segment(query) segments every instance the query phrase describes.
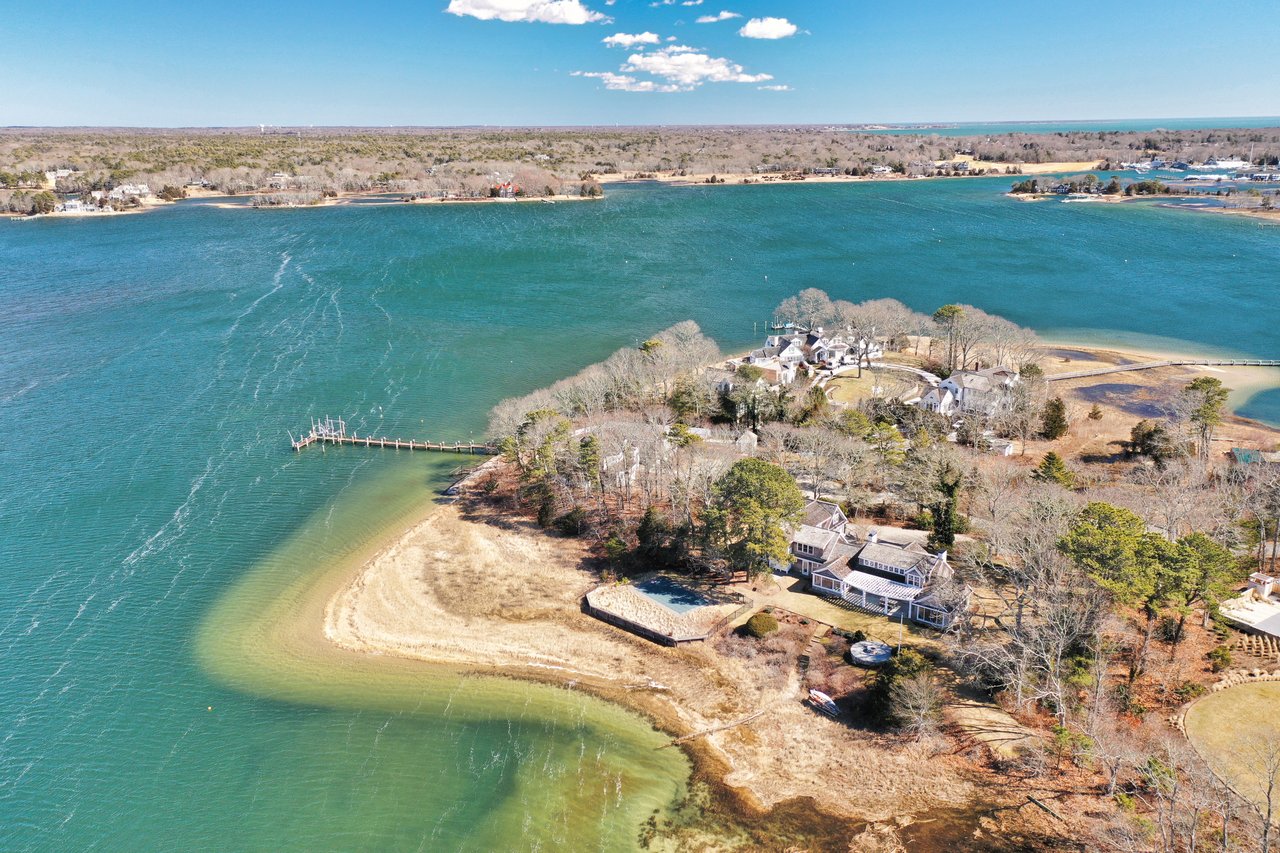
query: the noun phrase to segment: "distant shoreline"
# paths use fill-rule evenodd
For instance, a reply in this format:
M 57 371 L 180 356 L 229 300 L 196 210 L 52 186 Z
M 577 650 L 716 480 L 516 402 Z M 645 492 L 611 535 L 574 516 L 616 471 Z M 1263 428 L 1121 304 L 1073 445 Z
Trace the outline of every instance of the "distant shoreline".
M 1188 203 L 1178 204 L 1167 203 L 1163 200 L 1196 198 L 1192 195 L 1163 193 L 1126 196 L 1121 194 L 1107 195 L 1091 195 L 1075 199 L 1052 193 L 1019 193 L 1005 192 L 1004 197 L 1025 203 L 1032 203 L 1056 200 L 1090 204 L 1117 204 L 1151 202 L 1165 209 L 1248 217 L 1274 223 L 1280 223 L 1280 208 L 1271 209 L 1200 205 Z

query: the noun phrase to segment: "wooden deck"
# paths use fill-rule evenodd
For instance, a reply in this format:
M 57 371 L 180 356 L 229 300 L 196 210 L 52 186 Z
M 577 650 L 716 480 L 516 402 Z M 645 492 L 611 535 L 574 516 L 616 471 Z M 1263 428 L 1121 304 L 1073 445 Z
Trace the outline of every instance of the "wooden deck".
M 326 445 L 347 445 L 371 448 L 418 451 L 426 451 L 492 455 L 498 453 L 498 448 L 489 444 L 469 442 L 435 442 L 376 436 L 361 437 L 354 433 L 348 434 L 344 420 L 327 417 L 319 420 L 313 419 L 310 431 L 295 439 L 290 433 L 290 443 L 295 452 L 316 444 Z

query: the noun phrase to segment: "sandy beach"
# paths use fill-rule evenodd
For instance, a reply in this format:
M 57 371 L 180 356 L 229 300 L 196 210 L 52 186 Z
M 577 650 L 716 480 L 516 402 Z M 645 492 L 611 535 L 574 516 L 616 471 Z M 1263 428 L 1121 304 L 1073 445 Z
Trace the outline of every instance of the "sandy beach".
M 697 745 L 702 763 L 756 807 L 766 809 L 796 798 L 811 798 L 823 812 L 860 820 L 878 821 L 940 807 L 962 807 L 977 795 L 971 783 L 944 761 L 930 774 L 919 773 L 922 756 L 914 749 L 886 749 L 881 737 L 820 716 L 803 705 L 798 675 L 747 646 L 753 642 L 732 636 L 676 648 L 661 647 L 581 613 L 580 598 L 597 580 L 582 564 L 587 549 L 579 541 L 552 537 L 532 525 L 475 504 L 442 507 L 371 560 L 330 601 L 325 611 L 324 636 L 342 648 L 565 684 L 590 691 L 646 715 L 674 735 L 693 733 L 764 711 L 749 724 L 704 736 Z M 484 595 L 477 594 L 476 578 L 485 577 Z
M 649 177 L 639 178 L 629 173 L 599 173 L 595 176 L 602 184 L 655 182 L 677 186 L 711 186 L 709 179 L 714 176 L 717 180 L 715 185 L 762 184 L 778 185 L 803 184 L 854 183 L 876 181 L 930 180 L 935 178 L 897 174 L 875 175 L 804 175 L 802 179 L 783 179 L 779 175 L 736 172 L 712 173 L 697 173 L 680 175 L 658 172 Z M 1096 169 L 1099 164 L 1095 161 L 1060 162 L 1027 164 L 998 162 L 970 161 L 973 169 L 986 169 L 985 177 L 1003 175 L 1008 168 L 1020 169 L 1022 175 L 1033 175 L 1088 171 Z
M 976 817 L 979 807 L 1018 795 L 1006 790 L 993 793 L 971 760 L 930 743 L 915 744 L 816 715 L 802 703 L 804 683 L 794 664 L 796 650 L 818 648 L 809 642 L 826 628 L 798 618 L 763 643 L 728 634 L 674 648 L 659 646 L 584 614 L 581 597 L 598 582 L 584 542 L 555 536 L 474 496 L 437 508 L 360 566 L 334 577 L 324 591 L 322 643 L 357 659 L 383 660 L 540 682 L 583 690 L 644 715 L 670 736 L 706 733 L 683 745 L 703 778 L 714 781 L 757 814 L 806 802 L 826 815 L 890 829 L 941 812 L 967 816 L 989 832 L 997 825 Z M 1055 382 L 1051 389 L 1067 398 L 1075 426 L 1059 450 L 1109 453 L 1153 401 L 1174 392 L 1196 375 L 1218 375 L 1242 399 L 1258 389 L 1280 385 L 1280 369 L 1173 366 Z M 1054 342 L 1046 346 L 1046 375 L 1177 357 L 1176 352 Z M 1234 443 L 1275 444 L 1280 431 L 1233 416 L 1220 432 L 1222 451 Z M 786 607 L 789 600 L 772 577 L 745 593 L 761 602 Z M 1084 418 L 1090 400 L 1099 401 L 1106 413 L 1100 422 Z M 747 724 L 708 732 L 758 714 Z M 1042 452 L 1038 442 L 1029 446 L 1027 460 Z M 954 709 L 948 715 L 964 729 Z

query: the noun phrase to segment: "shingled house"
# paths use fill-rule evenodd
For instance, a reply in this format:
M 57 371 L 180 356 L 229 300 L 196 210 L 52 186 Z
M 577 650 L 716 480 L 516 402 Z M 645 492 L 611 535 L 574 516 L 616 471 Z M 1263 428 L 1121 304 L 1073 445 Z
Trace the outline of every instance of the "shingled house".
M 970 591 L 965 585 L 956 583 L 945 552 L 932 554 L 916 542 L 902 544 L 884 540 L 873 530 L 860 538 L 837 505 L 821 501 L 811 501 L 806 507 L 804 520 L 792 534 L 791 549 L 794 570 L 809 577 L 811 591 L 819 594 L 840 599 L 859 608 L 894 618 L 900 617 L 935 628 L 947 629 L 968 606 Z

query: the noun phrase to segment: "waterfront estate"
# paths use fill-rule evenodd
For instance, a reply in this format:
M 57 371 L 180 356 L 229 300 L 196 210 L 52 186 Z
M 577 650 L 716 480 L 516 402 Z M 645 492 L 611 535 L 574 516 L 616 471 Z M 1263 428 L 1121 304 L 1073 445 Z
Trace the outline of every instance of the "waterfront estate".
M 900 543 L 882 538 L 880 531 L 872 528 L 860 534 L 838 506 L 830 502 L 814 500 L 806 506 L 804 519 L 791 536 L 792 569 L 809 578 L 810 589 L 817 594 L 838 598 L 856 607 L 893 618 L 901 618 L 944 630 L 967 608 L 972 592 L 965 586 L 954 582 L 945 550 L 933 555 L 917 542 Z

